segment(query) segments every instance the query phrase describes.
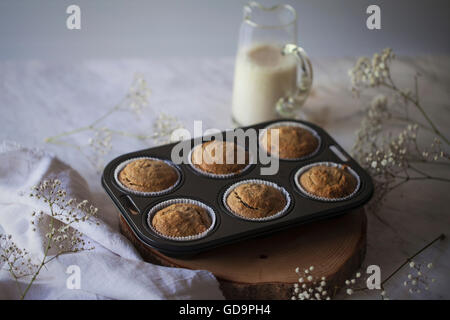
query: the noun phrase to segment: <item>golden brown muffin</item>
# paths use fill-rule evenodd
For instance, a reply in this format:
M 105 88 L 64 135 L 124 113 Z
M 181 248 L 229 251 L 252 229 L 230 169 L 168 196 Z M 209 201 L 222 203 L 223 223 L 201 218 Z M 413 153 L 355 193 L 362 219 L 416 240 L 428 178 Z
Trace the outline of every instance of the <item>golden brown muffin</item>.
M 204 142 L 201 146 L 196 147 L 192 153 L 191 160 L 193 165 L 200 170 L 212 174 L 232 174 L 241 172 L 249 163 L 249 153 L 242 148 L 239 148 L 234 142 L 217 141 Z M 244 150 L 243 159 L 238 159 L 238 150 Z
M 292 126 L 279 126 L 268 129 L 262 136 L 262 146 L 271 154 L 279 153 L 278 157 L 284 159 L 295 159 L 307 156 L 314 152 L 318 148 L 319 142 L 318 140 L 310 131 L 300 127 Z M 271 141 L 272 131 L 276 129 L 279 129 L 279 143 L 272 145 Z
M 244 183 L 232 190 L 227 197 L 226 202 L 229 208 L 236 214 L 248 218 L 262 218 L 269 217 L 278 213 L 286 206 L 287 201 L 283 193 L 274 187 L 259 183 Z
M 300 185 L 308 192 L 316 196 L 333 199 L 334 198 L 341 198 L 349 195 L 354 192 L 357 185 L 357 179 L 347 170 L 345 165 L 341 168 L 322 165 L 318 165 L 313 167 L 302 174 L 299 178 Z
M 158 211 L 152 218 L 152 226 L 159 232 L 164 235 L 172 237 L 184 237 L 196 235 L 206 231 L 211 226 L 212 220 L 207 210 L 195 204 L 175 203 Z
M 142 192 L 159 192 L 168 189 L 176 183 L 178 179 L 178 174 L 175 168 L 174 168 L 163 161 L 143 158 L 135 160 L 127 164 L 120 172 L 118 178 L 121 183 L 126 187 L 130 189 Z

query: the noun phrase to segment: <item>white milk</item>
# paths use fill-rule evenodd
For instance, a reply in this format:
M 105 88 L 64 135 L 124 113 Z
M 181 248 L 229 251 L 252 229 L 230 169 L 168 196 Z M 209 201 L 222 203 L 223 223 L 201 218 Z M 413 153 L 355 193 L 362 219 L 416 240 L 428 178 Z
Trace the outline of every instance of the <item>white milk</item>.
M 269 44 L 260 44 L 248 48 L 244 48 L 239 51 L 236 59 L 233 94 L 232 105 L 232 115 L 234 120 L 240 125 L 245 126 L 260 122 L 276 119 L 278 116 L 275 109 L 277 101 L 282 97 L 287 96 L 293 93 L 296 87 L 297 69 L 295 58 L 291 56 L 282 56 L 280 47 Z

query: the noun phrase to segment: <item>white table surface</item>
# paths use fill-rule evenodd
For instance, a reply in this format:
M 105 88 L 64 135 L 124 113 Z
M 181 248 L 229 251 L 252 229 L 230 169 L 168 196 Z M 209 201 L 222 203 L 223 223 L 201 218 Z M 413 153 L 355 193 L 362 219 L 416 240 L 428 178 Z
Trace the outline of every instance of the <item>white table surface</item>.
M 186 128 L 192 129 L 194 120 L 203 120 L 203 129 L 212 128 L 226 129 L 231 127 L 230 108 L 234 62 L 232 58 L 214 59 L 128 60 L 72 62 L 14 61 L 0 62 L 0 140 L 13 140 L 25 146 L 43 148 L 55 154 L 79 171 L 88 182 L 94 195 L 94 202 L 108 219 L 117 220 L 115 209 L 100 185 L 100 173 L 75 149 L 44 143 L 45 138 L 89 123 L 115 104 L 125 95 L 135 72 L 143 73 L 152 91 L 149 107 L 139 119 L 134 115 L 121 113 L 108 118 L 104 125 L 136 133 L 151 133 L 153 120 L 159 111 L 178 116 Z M 383 279 L 408 257 L 441 233 L 450 234 L 450 212 L 447 207 L 448 184 L 440 182 L 411 182 L 392 193 L 377 217 L 369 215 L 367 256 L 364 265 L 375 264 L 381 266 Z M 307 103 L 307 109 L 312 115 L 311 119 L 325 128 L 346 150 L 350 151 L 361 116 L 359 106 L 361 102 L 350 95 L 347 71 L 357 59 L 347 59 L 313 60 L 315 75 L 314 92 Z M 449 57 L 423 57 L 398 61 L 394 73 L 402 86 L 412 86 L 411 76 L 416 68 L 422 73 L 421 92 L 425 105 L 440 127 L 449 135 L 450 122 Z M 417 258 L 417 262 L 433 262 L 435 266 L 429 275 L 436 278 L 436 282 L 430 285 L 430 291 L 419 295 L 410 295 L 403 285 L 408 272 L 407 267 L 386 285 L 388 297 L 399 299 L 436 298 L 450 298 L 450 258 L 449 239 L 438 243 Z M 117 137 L 113 141 L 113 149 L 104 160 L 108 161 L 120 154 L 152 146 L 147 143 L 130 138 Z M 76 135 L 69 138 L 69 142 L 85 144 L 87 137 L 83 135 Z M 360 298 L 379 298 L 379 293 L 373 291 L 352 296 Z M 434 174 L 449 177 L 450 171 L 437 166 L 433 170 Z M 347 298 L 346 294 L 340 294 L 339 298 Z

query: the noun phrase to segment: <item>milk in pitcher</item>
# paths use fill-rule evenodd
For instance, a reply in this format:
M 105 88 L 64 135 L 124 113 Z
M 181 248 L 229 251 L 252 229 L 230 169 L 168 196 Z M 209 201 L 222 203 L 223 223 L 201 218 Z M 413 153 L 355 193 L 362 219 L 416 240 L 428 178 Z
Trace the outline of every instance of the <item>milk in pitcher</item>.
M 295 91 L 297 78 L 297 65 L 294 57 L 290 55 L 285 56 L 281 54 L 282 48 L 273 44 L 257 44 L 250 47 L 245 47 L 240 49 L 237 55 L 235 69 L 233 94 L 232 103 L 232 112 L 233 120 L 241 126 L 245 126 L 278 118 L 276 110 L 276 104 L 279 99 L 290 95 Z

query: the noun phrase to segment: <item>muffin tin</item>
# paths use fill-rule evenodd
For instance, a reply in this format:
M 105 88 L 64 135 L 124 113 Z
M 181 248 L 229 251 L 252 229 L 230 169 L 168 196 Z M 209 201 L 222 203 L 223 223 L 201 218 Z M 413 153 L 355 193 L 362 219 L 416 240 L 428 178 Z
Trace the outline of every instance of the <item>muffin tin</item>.
M 257 162 L 239 174 L 226 178 L 215 178 L 202 175 L 189 164 L 188 157 L 191 153 L 183 154 L 184 163 L 176 166 L 180 173 L 179 182 L 168 192 L 155 195 L 144 195 L 131 192 L 121 187 L 115 178 L 119 166 L 130 159 L 144 157 L 150 157 L 170 161 L 172 149 L 176 143 L 156 147 L 125 154 L 114 159 L 105 167 L 102 177 L 102 185 L 138 239 L 145 244 L 167 255 L 174 256 L 188 256 L 220 246 L 258 236 L 262 236 L 294 226 L 339 215 L 364 204 L 369 201 L 373 193 L 373 185 L 369 174 L 337 144 L 334 139 L 321 128 L 311 123 L 294 120 L 282 120 L 262 123 L 240 129 L 254 128 L 259 131 L 275 123 L 290 123 L 295 122 L 310 128 L 320 136 L 320 147 L 313 155 L 297 160 L 287 160 L 279 159 L 279 169 L 277 175 L 261 175 L 260 168 L 270 166 Z M 148 224 L 148 216 L 154 207 L 164 202 L 177 199 L 189 199 L 200 202 L 212 209 L 215 214 L 214 226 L 203 237 L 182 241 L 165 238 L 155 232 Z M 272 219 L 262 220 L 249 220 L 241 219 L 227 210 L 223 200 L 224 194 L 232 185 L 242 181 L 255 179 L 274 183 L 286 190 L 290 197 L 289 205 L 283 214 Z M 297 172 L 303 167 L 320 162 L 324 162 L 348 165 L 359 178 L 359 186 L 352 196 L 340 201 L 325 201 L 307 196 L 299 189 L 294 179 Z M 200 142 L 193 138 L 190 142 L 192 148 Z M 222 134 L 225 140 L 225 130 Z

